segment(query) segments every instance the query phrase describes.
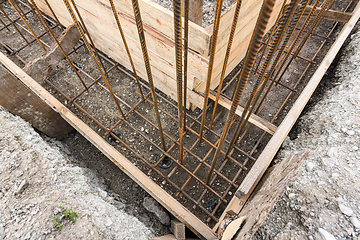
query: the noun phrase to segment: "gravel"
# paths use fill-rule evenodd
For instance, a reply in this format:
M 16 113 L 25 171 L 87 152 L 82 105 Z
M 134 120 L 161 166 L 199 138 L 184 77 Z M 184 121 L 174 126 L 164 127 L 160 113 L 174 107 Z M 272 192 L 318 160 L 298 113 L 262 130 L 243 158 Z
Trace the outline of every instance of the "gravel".
M 258 231 L 254 239 L 359 239 L 360 195 L 360 103 L 360 30 L 351 36 L 351 40 L 342 53 L 333 81 L 337 81 L 334 88 L 326 92 L 324 98 L 309 111 L 299 119 L 297 128 L 302 130 L 297 138 L 291 142 L 289 138 L 284 142 L 283 147 L 274 161 L 280 161 L 295 153 L 304 149 L 313 149 L 314 153 L 306 163 L 298 177 L 290 184 L 284 196 L 280 199 L 264 224 Z M 326 234 L 326 230 L 330 235 Z
M 154 236 L 153 232 L 135 217 L 128 214 L 123 210 L 124 205 L 108 195 L 98 183 L 99 181 L 91 170 L 73 166 L 59 151 L 49 146 L 30 125 L 20 118 L 13 115 L 0 106 L 0 221 L 0 239 L 145 239 L 149 239 Z M 58 213 L 58 206 L 63 206 L 67 210 L 78 213 L 75 224 L 65 220 L 62 230 L 56 228 L 54 218 Z

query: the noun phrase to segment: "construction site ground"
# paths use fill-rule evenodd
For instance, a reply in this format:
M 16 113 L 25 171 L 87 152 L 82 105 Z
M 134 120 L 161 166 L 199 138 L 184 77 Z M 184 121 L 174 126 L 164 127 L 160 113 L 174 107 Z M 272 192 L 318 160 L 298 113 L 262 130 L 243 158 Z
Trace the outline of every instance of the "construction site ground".
M 170 233 L 168 226 L 163 226 L 155 216 L 144 209 L 142 202 L 149 195 L 122 172 L 109 160 L 77 132 L 73 132 L 61 141 L 51 139 L 31 128 L 28 123 L 0 108 L 0 239 L 148 239 Z M 360 189 L 359 184 L 360 174 L 360 118 L 360 31 L 355 31 L 322 81 L 309 104 L 275 159 L 275 163 L 303 149 L 314 149 L 313 155 L 305 164 L 299 176 L 292 182 L 284 195 L 276 205 L 265 224 L 257 232 L 254 239 L 334 239 L 359 239 L 360 220 Z M 57 209 L 60 205 L 79 214 L 76 223 L 66 222 L 61 230 L 55 227 L 54 217 L 58 215 Z

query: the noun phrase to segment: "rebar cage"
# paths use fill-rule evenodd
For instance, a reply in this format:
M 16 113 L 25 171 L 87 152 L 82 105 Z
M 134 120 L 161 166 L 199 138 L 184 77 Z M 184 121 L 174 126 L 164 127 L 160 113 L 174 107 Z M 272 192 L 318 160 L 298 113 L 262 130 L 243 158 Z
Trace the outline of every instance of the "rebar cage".
M 225 70 L 242 1 L 238 1 L 229 35 L 228 50 L 222 61 L 225 61 L 219 86 L 213 91 L 209 88 L 215 54 L 222 0 L 218 0 L 215 16 L 205 92 L 196 92 L 204 101 L 203 109 L 186 110 L 187 83 L 188 23 L 189 0 L 185 1 L 183 9 L 179 0 L 174 0 L 174 24 L 175 64 L 174 73 L 178 90 L 177 101 L 172 100 L 167 94 L 155 89 L 156 83 L 152 81 L 151 60 L 148 55 L 140 9 L 137 0 L 132 0 L 134 14 L 147 75 L 145 80 L 139 77 L 133 64 L 131 69 L 127 69 L 96 49 L 100 41 L 96 39 L 87 30 L 93 26 L 84 20 L 76 5 L 76 0 L 62 0 L 82 38 L 70 52 L 63 51 L 65 57 L 45 79 L 36 79 L 47 90 L 137 167 L 200 220 L 215 230 L 225 213 L 225 209 L 235 194 L 240 198 L 248 193 L 238 190 L 251 172 L 252 167 L 317 68 L 351 14 L 357 2 L 353 0 L 340 1 L 330 0 L 299 0 L 283 1 L 282 8 L 269 32 L 265 32 L 275 1 L 264 0 L 245 58 L 229 75 L 225 76 Z M 5 0 L 0 3 L 1 35 L 0 39 L 1 51 L 21 68 L 28 66 L 51 49 L 63 45 L 57 40 L 66 27 L 59 22 L 56 11 L 50 1 L 43 1 L 52 13 L 51 17 L 42 12 L 44 7 L 33 0 Z M 132 64 L 131 50 L 127 46 L 115 6 L 110 0 L 116 21 L 129 59 Z

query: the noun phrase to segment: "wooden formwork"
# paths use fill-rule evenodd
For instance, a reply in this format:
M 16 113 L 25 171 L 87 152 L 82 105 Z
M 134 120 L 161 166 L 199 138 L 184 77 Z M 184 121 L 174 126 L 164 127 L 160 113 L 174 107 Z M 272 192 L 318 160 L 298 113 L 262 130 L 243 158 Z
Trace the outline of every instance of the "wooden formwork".
M 360 3 L 358 3 L 352 14 L 340 14 L 338 19 L 346 23 L 329 50 L 303 90 L 282 122 L 278 127 L 270 125 L 267 132 L 271 132 L 272 136 L 269 142 L 261 153 L 241 184 L 223 212 L 218 223 L 212 229 L 207 225 L 196 217 L 196 216 L 145 174 L 116 149 L 108 144 L 102 137 L 80 119 L 57 99 L 46 90 L 36 81 L 23 70 L 5 56 L 4 54 L 0 53 L 0 63 L 11 74 L 45 102 L 91 142 L 95 146 L 99 149 L 124 172 L 128 175 L 151 195 L 177 218 L 186 224 L 186 226 L 203 238 L 210 239 L 216 239 L 216 232 L 220 223 L 227 213 L 232 214 L 242 215 L 246 214 L 249 219 L 257 219 L 253 216 L 260 213 L 252 210 L 251 203 L 247 205 L 246 211 L 242 213 L 242 208 L 266 170 L 274 156 L 292 127 L 314 91 L 356 23 L 360 17 Z M 106 54 L 115 53 L 119 44 L 108 46 L 108 50 L 102 49 Z M 272 182 L 278 183 L 277 177 L 281 178 L 281 175 L 274 174 Z M 90 33 L 98 36 L 101 42 L 100 28 L 98 32 Z M 79 6 L 84 12 L 84 16 L 92 15 Z M 225 99 L 223 101 L 224 105 L 232 103 Z M 240 115 L 242 111 L 239 105 L 237 114 Z M 94 26 L 95 22 L 88 22 L 89 26 Z M 256 119 L 259 123 L 263 119 Z M 246 236 L 244 232 L 239 235 Z M 102 11 L 104 8 L 96 9 Z M 63 14 L 67 13 L 65 8 Z M 260 191 L 255 194 L 262 194 Z M 265 121 L 265 125 L 270 124 Z M 39 0 L 40 7 L 42 2 Z M 329 18 L 335 17 L 328 15 Z M 54 5 L 59 4 L 54 2 Z
M 140 0 L 139 2 L 153 75 L 155 87 L 159 89 L 175 100 L 177 99 L 176 84 L 173 12 L 149 0 Z M 95 45 L 103 52 L 113 59 L 129 69 L 131 68 L 109 1 L 105 0 L 78 0 L 76 4 L 89 29 L 90 34 L 94 39 Z M 203 92 L 205 88 L 205 82 L 208 70 L 210 45 L 213 27 L 212 25 L 204 28 L 190 21 L 189 26 L 189 48 L 188 79 L 187 83 L 188 91 L 188 108 L 190 103 L 197 107 L 202 107 L 203 97 L 192 90 Z M 243 0 L 231 53 L 227 66 L 226 75 L 244 58 L 263 0 Z M 137 72 L 143 79 L 147 80 L 146 71 L 135 21 L 131 1 L 127 0 L 113 0 L 129 46 Z M 211 89 L 215 89 L 219 83 L 222 68 L 232 21 L 234 14 L 236 1 L 230 9 L 221 16 L 219 34 L 217 43 L 211 85 Z M 48 0 L 62 24 L 66 27 L 74 23 L 63 1 Z M 284 0 L 277 0 L 268 28 L 273 25 Z M 52 15 L 44 0 L 35 0 L 41 10 L 50 16 Z

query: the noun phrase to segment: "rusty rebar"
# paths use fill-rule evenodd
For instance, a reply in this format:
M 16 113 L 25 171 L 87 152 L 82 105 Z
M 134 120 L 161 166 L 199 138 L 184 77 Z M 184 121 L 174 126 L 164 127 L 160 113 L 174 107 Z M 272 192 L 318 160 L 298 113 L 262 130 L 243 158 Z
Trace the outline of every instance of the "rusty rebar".
M 45 2 L 45 3 L 51 12 L 54 18 L 62 29 L 63 31 L 64 29 L 64 28 L 61 24 L 57 16 L 50 5 L 48 1 L 49 0 L 44 0 Z
M 113 0 L 109 0 L 114 16 L 116 20 L 117 25 L 123 41 L 126 51 L 128 55 L 129 61 L 133 70 L 139 89 L 141 96 L 144 100 L 144 95 L 142 90 L 139 78 L 136 71 L 135 66 L 133 62 L 129 48 L 121 25 Z
M 73 63 L 70 59 L 68 55 L 65 51 L 64 49 L 55 35 L 51 28 L 47 22 L 44 18 L 34 0 L 30 0 L 37 13 L 38 13 L 40 17 L 44 23 L 47 29 L 48 33 L 50 33 L 53 38 L 64 55 L 66 59 L 78 77 L 84 87 L 87 91 L 89 91 L 85 83 L 80 75 L 77 70 Z
M 76 25 L 83 40 L 88 50 L 92 55 L 101 73 L 106 84 L 109 89 L 111 97 L 112 97 L 114 102 L 123 118 L 126 119 L 124 114 L 117 100 L 108 80 L 106 74 L 107 76 L 106 70 L 104 73 L 104 67 L 102 62 L 99 56 L 98 55 L 96 47 L 93 42 L 91 37 L 87 30 L 86 26 L 83 20 L 82 19 L 80 12 L 79 12 L 75 3 L 74 0 L 71 0 L 73 4 L 74 8 L 77 13 L 79 18 L 82 23 L 82 27 L 76 17 L 68 0 L 63 0 L 73 20 Z M 85 31 L 87 32 L 87 36 L 92 44 L 93 46 L 93 50 L 85 35 L 84 31 Z
M 203 114 L 201 122 L 200 131 L 200 138 L 199 142 L 201 143 L 203 135 L 204 126 L 205 124 L 207 107 L 209 95 L 211 81 L 212 79 L 212 74 L 217 43 L 217 39 L 219 30 L 221 13 L 223 0 L 218 0 L 217 3 L 215 17 L 213 31 L 213 33 L 210 45 L 210 54 L 206 82 L 205 95 L 203 105 Z
M 233 40 L 238 20 L 240 10 L 241 6 L 242 0 L 237 0 L 237 4 L 235 10 L 233 20 L 229 37 L 228 43 L 224 60 L 221 74 L 220 81 L 218 86 L 218 90 L 214 104 L 213 111 L 210 123 L 209 128 L 212 128 L 216 110 L 218 103 L 222 87 L 225 76 L 225 74 L 229 58 Z
M 265 62 L 262 68 L 259 76 L 248 99 L 241 116 L 240 121 L 226 153 L 225 158 L 227 157 L 232 150 L 233 144 L 236 142 L 248 121 L 249 118 L 256 104 L 258 99 L 261 95 L 275 68 L 292 34 L 293 34 L 294 28 L 297 24 L 300 17 L 300 13 L 294 17 L 296 12 L 297 6 L 301 0 L 292 0 L 289 4 L 284 10 L 284 14 L 280 19 L 275 36 L 270 45 L 269 51 L 266 58 Z M 274 57 L 279 46 L 281 46 L 274 61 L 273 61 L 271 70 L 264 82 L 263 82 L 267 69 Z M 305 9 L 305 4 L 303 4 L 301 11 Z M 284 35 L 285 39 L 283 41 Z M 263 81 L 262 86 L 260 86 Z
M 133 9 L 136 23 L 139 37 L 141 45 L 143 56 L 145 64 L 148 80 L 154 104 L 155 111 L 156 113 L 156 117 L 159 129 L 161 140 L 163 146 L 163 150 L 166 151 L 166 146 L 164 137 L 163 132 L 160 115 L 158 108 L 157 100 L 156 95 L 155 89 L 152 76 L 150 61 L 147 50 L 145 36 L 142 21 L 139 7 L 138 0 L 132 0 Z
M 183 92 L 182 69 L 182 30 L 181 7 L 181 0 L 173 0 L 174 24 L 175 48 L 175 56 L 176 70 L 177 92 L 178 109 L 179 129 L 179 133 L 180 151 L 179 156 L 180 154 L 180 164 L 183 165 L 184 163 L 184 154 L 183 150 L 184 148 L 183 143 L 184 123 L 183 118 L 184 120 L 183 113 Z
M 47 50 L 40 40 L 38 38 L 35 33 L 26 20 L 19 11 L 14 5 L 12 1 L 13 0 L 8 0 L 11 5 L 17 13 L 21 18 L 22 20 L 30 31 L 31 31 L 32 35 L 33 35 L 46 53 Z
M 189 39 L 189 0 L 183 0 L 185 1 L 184 6 L 184 83 L 183 106 L 184 110 L 183 117 L 183 124 L 185 127 L 185 132 L 186 130 L 186 118 L 187 112 L 186 114 L 187 102 L 187 91 L 188 71 L 188 55 L 189 45 L 188 47 Z
M 236 87 L 234 91 L 234 98 L 232 102 L 231 107 L 226 120 L 224 128 L 222 132 L 218 146 L 216 151 L 207 177 L 206 184 L 209 184 L 212 174 L 221 151 L 223 145 L 232 120 L 233 118 L 246 84 L 249 77 L 256 58 L 256 56 L 260 47 L 263 36 L 275 3 L 275 0 L 265 0 L 262 6 L 249 46 L 248 50 L 244 59 L 244 63 L 240 74 L 238 80 Z
M 8 20 L 15 29 L 25 41 L 29 46 L 30 44 L 29 42 L 25 37 L 20 31 L 15 24 L 15 21 L 14 23 L 5 11 L 4 11 L 1 5 L 0 6 L 0 10 Z

